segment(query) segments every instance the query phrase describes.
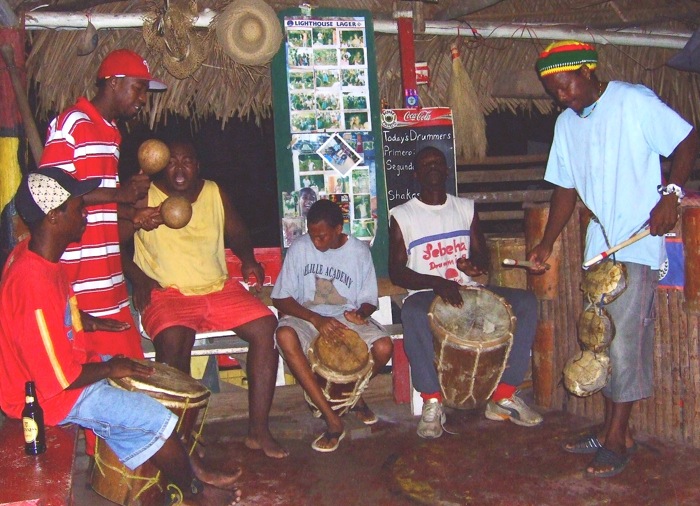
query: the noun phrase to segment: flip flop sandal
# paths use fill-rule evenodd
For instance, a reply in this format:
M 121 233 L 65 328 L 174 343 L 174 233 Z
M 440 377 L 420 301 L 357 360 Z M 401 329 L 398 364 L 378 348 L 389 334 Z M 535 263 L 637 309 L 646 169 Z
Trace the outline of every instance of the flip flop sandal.
M 603 447 L 598 450 L 586 469 L 586 475 L 595 478 L 604 478 L 616 476 L 623 471 L 630 460 L 632 456 L 628 453 L 622 455 Z M 588 467 L 599 468 L 606 467 L 610 467 L 609 471 L 599 472 L 589 472 Z
M 581 438 L 573 443 L 565 443 L 561 446 L 563 450 L 570 453 L 581 454 L 593 454 L 603 447 L 602 444 L 596 435 L 589 435 Z M 626 453 L 628 455 L 635 453 L 639 447 L 635 441 L 632 446 L 627 448 Z
M 346 434 L 345 429 L 341 432 L 329 432 L 327 431 L 322 434 L 312 443 L 311 448 L 319 452 L 331 452 L 335 451 L 338 447 L 340 443 L 344 438 Z M 325 438 L 330 441 L 334 439 L 337 441 L 334 445 L 327 447 L 323 447 L 318 444 Z
M 366 425 L 372 425 L 378 422 L 378 418 L 375 413 L 371 410 L 367 404 L 361 406 L 361 407 L 357 405 L 350 409 L 350 410 L 360 421 Z
M 596 435 L 588 435 L 572 443 L 566 443 L 562 445 L 562 449 L 569 453 L 582 454 L 592 454 L 596 453 L 600 449 L 604 447 Z

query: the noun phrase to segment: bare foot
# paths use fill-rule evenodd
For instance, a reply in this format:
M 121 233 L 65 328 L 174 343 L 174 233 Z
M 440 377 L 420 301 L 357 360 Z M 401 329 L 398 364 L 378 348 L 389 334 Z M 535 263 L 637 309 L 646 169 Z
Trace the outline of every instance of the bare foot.
M 254 450 L 262 450 L 268 458 L 282 459 L 289 456 L 289 452 L 283 447 L 268 433 L 263 437 L 256 438 L 250 435 L 245 438 L 244 443 L 247 448 Z
M 239 502 L 241 498 L 241 493 L 239 489 L 231 490 L 225 490 L 205 483 L 203 490 L 197 494 L 183 498 L 181 504 L 189 506 L 226 506 L 233 505 Z
M 242 469 L 239 467 L 234 467 L 229 473 L 213 471 L 206 469 L 203 462 L 199 457 L 195 451 L 191 456 L 192 467 L 195 474 L 198 479 L 205 483 L 219 488 L 236 490 L 234 485 L 242 473 Z

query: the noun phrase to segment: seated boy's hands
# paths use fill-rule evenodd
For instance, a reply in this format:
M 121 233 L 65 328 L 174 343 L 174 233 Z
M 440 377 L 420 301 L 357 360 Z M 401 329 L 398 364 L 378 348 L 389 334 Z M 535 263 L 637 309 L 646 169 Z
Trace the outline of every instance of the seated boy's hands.
M 367 325 L 368 323 L 367 318 L 360 314 L 359 310 L 356 309 L 351 311 L 345 311 L 344 315 L 347 320 L 354 324 L 361 325 Z
M 320 335 L 342 337 L 343 333 L 343 330 L 347 328 L 345 325 L 338 320 L 334 318 L 318 315 L 311 323 L 316 327 Z

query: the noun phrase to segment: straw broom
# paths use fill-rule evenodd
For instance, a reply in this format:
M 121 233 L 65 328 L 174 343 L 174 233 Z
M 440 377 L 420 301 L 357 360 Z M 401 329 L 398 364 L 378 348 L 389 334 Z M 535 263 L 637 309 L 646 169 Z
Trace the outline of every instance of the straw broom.
M 451 44 L 452 62 L 452 74 L 448 89 L 448 101 L 452 110 L 455 140 L 456 155 L 458 159 L 465 159 L 484 158 L 486 154 L 487 143 L 485 129 L 485 118 L 472 82 L 467 73 L 460 58 L 460 54 L 455 44 Z

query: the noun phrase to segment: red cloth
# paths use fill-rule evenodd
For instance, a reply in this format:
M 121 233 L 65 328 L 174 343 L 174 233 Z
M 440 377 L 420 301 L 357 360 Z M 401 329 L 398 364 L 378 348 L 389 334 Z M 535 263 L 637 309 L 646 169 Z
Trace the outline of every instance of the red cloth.
M 129 323 L 132 328 L 122 332 L 98 332 L 85 335 L 86 342 L 77 341 L 77 346 L 91 353 L 108 354 L 120 353 L 136 358 L 143 358 L 139 334 L 129 310 L 128 294 L 124 277 L 120 254 L 117 212 L 117 203 L 111 203 L 88 206 L 88 224 L 80 242 L 70 244 L 60 260 L 65 266 L 80 308 L 94 316 L 114 318 Z M 80 180 L 101 178 L 100 188 L 115 188 L 119 187 L 118 166 L 121 135 L 115 123 L 105 120 L 91 102 L 82 96 L 73 107 L 66 110 L 51 122 L 44 152 L 39 167 L 58 166 Z
M 82 364 L 87 361 L 85 353 L 74 348 L 74 343 L 83 333 L 75 299 L 62 264 L 50 262 L 28 249 L 28 240 L 24 240 L 14 249 L 7 262 L 0 285 L 0 407 L 11 418 L 20 418 L 25 401 L 25 382 L 31 380 L 35 382 L 39 402 L 43 409 L 46 425 L 55 425 L 64 419 L 78 399 L 82 389 L 65 390 L 82 373 Z

